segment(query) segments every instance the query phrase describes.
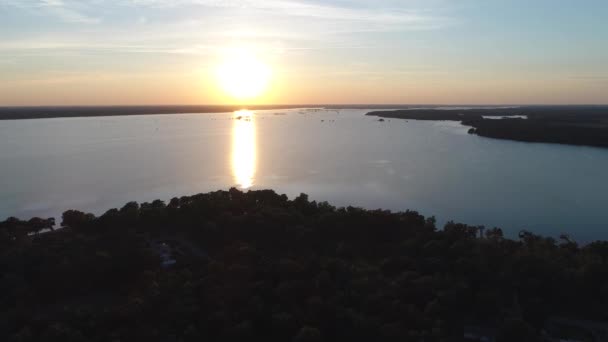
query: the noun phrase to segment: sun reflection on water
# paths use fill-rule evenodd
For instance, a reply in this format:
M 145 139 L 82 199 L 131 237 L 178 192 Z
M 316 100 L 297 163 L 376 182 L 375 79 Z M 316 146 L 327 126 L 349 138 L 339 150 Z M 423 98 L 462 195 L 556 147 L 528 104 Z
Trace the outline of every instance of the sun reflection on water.
M 232 131 L 232 146 L 231 167 L 235 183 L 242 189 L 247 189 L 253 186 L 256 167 L 256 150 L 255 127 L 254 116 L 251 111 L 243 110 L 234 113 L 234 121 Z

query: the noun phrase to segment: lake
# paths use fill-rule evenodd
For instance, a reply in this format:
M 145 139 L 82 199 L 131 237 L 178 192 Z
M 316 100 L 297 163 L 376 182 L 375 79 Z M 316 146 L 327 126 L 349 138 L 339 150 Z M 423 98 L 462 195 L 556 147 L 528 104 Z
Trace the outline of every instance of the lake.
M 550 144 L 535 144 L 485 138 L 467 134 L 468 128 L 457 123 L 391 119 L 380 123 L 377 117 L 366 117 L 367 110 L 318 110 L 293 109 L 215 114 L 185 114 L 0 121 L 0 220 L 6 217 L 59 216 L 65 209 L 77 209 L 99 214 L 133 200 L 142 202 L 235 187 L 243 189 L 273 189 L 292 198 L 303 191 L 316 201 L 327 201 L 338 206 L 347 205 L 398 210 L 412 209 L 428 216 L 433 214 L 442 225 L 447 220 L 501 227 L 512 237 L 521 229 L 552 236 L 567 233 L 579 240 L 608 239 L 608 149 Z

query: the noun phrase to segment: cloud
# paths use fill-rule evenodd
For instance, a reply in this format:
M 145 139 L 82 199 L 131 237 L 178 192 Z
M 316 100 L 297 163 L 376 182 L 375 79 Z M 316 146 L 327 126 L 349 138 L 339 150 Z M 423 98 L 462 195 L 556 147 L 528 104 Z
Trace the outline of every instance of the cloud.
M 74 1 L 54 0 L 6 0 L 5 6 L 6 5 L 21 9 L 37 15 L 51 15 L 65 22 L 87 24 L 94 24 L 99 23 L 102 19 L 88 15 L 83 12 L 83 8 L 88 4 L 87 1 L 78 2 Z
M 7 65 L 14 65 L 16 64 L 16 60 L 12 59 L 0 59 L 0 66 Z
M 7 51 L 12 56 L 31 55 L 37 53 L 71 55 L 105 52 L 197 55 L 207 55 L 219 47 L 234 44 L 249 44 L 261 50 L 275 51 L 356 49 L 377 48 L 384 43 L 360 37 L 360 33 L 396 32 L 440 29 L 454 22 L 449 18 L 433 15 L 433 11 L 421 9 L 408 9 L 406 5 L 388 8 L 386 2 L 340 5 L 300 0 L 123 0 L 119 1 L 95 0 L 0 0 L 9 5 L 39 16 L 52 16 L 66 22 L 85 25 L 99 23 L 104 17 L 104 25 L 96 25 L 85 30 L 50 30 L 42 35 L 23 35 L 13 41 L 6 39 L 0 42 L 0 51 Z
M 4 42 L 0 42 L 0 51 L 4 51 L 7 55 L 16 56 L 30 56 L 53 55 L 69 56 L 74 55 L 84 55 L 90 53 L 96 54 L 105 52 L 120 53 L 140 53 L 207 55 L 211 54 L 211 50 L 218 47 L 201 45 L 184 47 L 180 46 L 155 45 L 151 44 L 147 45 L 130 44 L 92 43 L 84 41 L 64 42 L 59 41 L 53 42 L 43 42 L 35 41 L 26 41 Z M 1 65 L 3 60 L 0 60 Z
M 219 9 L 240 9 L 264 12 L 273 16 L 298 17 L 314 20 L 326 20 L 357 23 L 361 25 L 370 24 L 380 25 L 386 29 L 435 29 L 443 27 L 451 23 L 449 18 L 430 15 L 425 11 L 396 8 L 384 8 L 377 6 L 370 8 L 336 6 L 302 1 L 286 0 L 131 0 L 130 5 L 138 7 L 175 8 L 187 6 L 200 6 Z
M 594 75 L 590 76 L 573 76 L 568 78 L 571 80 L 578 81 L 595 83 L 599 83 L 603 84 L 608 82 L 608 75 Z
M 578 80 L 608 80 L 608 76 L 600 75 L 596 75 L 592 76 L 576 76 L 570 77 L 571 79 Z

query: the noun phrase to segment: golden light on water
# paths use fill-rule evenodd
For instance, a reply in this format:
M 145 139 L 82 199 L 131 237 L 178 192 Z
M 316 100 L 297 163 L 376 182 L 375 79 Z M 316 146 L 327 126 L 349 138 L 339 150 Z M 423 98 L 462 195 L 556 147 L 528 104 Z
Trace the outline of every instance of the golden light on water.
M 253 186 L 256 168 L 256 144 L 254 114 L 250 111 L 242 110 L 234 113 L 234 119 L 232 131 L 232 137 L 231 168 L 235 183 L 242 189 L 247 189 Z

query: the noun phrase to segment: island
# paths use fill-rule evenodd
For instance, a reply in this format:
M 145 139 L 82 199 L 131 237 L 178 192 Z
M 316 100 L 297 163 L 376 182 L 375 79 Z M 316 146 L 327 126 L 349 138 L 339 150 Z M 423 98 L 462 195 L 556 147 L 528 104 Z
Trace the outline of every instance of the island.
M 439 230 L 433 217 L 425 217 L 414 211 L 395 212 L 348 207 L 337 208 L 325 202 L 310 201 L 304 193 L 292 200 L 271 190 L 243 191 L 232 189 L 139 204 L 134 201 L 98 216 L 74 210 L 65 211 L 57 230 L 54 219 L 10 219 L 0 222 L 0 337 L 1 341 L 439 341 L 470 340 L 529 341 L 590 337 L 605 332 L 608 311 L 608 241 L 598 241 L 581 245 L 567 236 L 554 239 L 523 230 L 515 240 L 505 237 L 501 229 L 450 222 Z
M 473 107 L 462 109 L 443 108 L 439 109 L 424 108 L 420 109 L 413 108 L 384 111 L 373 111 L 366 115 L 388 118 L 420 120 L 439 120 L 458 121 L 467 126 L 472 126 L 468 133 L 490 138 L 503 139 L 527 142 L 552 143 L 601 147 L 608 147 L 608 106 L 524 106 L 520 107 L 488 108 L 477 108 Z

